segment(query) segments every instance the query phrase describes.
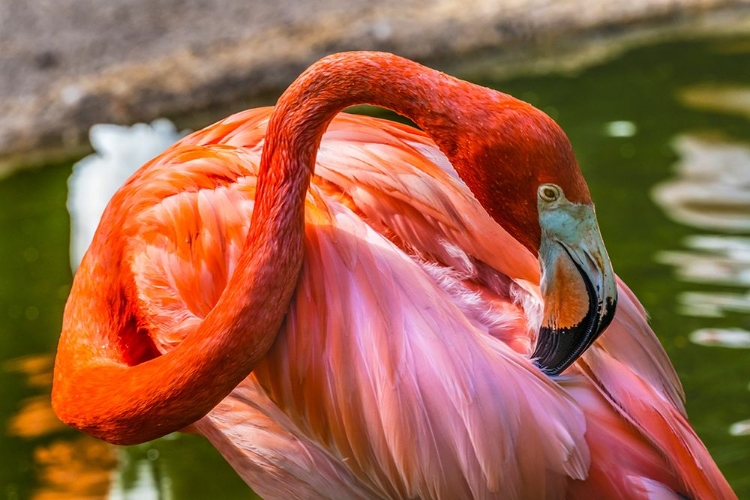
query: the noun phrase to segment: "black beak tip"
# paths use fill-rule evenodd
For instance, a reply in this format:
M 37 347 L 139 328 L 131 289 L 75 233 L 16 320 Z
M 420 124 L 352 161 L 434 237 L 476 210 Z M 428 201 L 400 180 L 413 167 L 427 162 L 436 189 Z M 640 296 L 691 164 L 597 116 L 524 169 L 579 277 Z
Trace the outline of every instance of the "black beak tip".
M 575 361 L 573 354 L 579 342 L 576 340 L 577 336 L 574 328 L 559 329 L 557 330 L 547 327 L 542 327 L 540 330 L 536 347 L 532 356 L 534 364 L 544 373 L 549 376 L 555 376 L 560 374 L 571 364 Z
M 605 313 L 601 315 L 601 304 L 596 310 L 590 310 L 586 317 L 577 325 L 572 327 L 555 329 L 548 327 L 542 327 L 539 333 L 536 347 L 532 356 L 534 364 L 544 373 L 549 376 L 555 376 L 559 375 L 579 358 L 605 330 L 613 320 L 616 308 L 616 298 L 607 297 Z

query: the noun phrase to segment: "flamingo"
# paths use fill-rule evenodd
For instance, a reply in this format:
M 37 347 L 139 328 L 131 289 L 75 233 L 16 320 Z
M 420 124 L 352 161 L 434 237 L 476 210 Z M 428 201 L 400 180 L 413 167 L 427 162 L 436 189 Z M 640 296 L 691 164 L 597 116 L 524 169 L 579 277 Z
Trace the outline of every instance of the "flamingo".
M 265 498 L 443 499 L 654 498 L 736 498 L 685 416 L 681 386 L 637 299 L 613 272 L 600 235 L 591 198 L 566 135 L 550 118 L 527 103 L 386 53 L 355 52 L 328 56 L 307 69 L 271 107 L 244 111 L 190 135 L 138 170 L 113 197 L 75 276 L 65 313 L 55 367 L 52 400 L 57 415 L 67 424 L 114 444 L 142 443 L 177 430 L 205 435 L 255 491 Z M 411 119 L 422 130 L 383 120 L 338 113 L 360 102 L 387 108 Z

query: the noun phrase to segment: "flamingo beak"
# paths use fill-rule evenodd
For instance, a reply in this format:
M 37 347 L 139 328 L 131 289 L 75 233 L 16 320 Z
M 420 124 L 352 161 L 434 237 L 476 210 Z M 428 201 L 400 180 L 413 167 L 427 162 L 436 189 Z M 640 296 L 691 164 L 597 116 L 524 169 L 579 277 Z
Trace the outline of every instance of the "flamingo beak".
M 541 289 L 544 305 L 544 314 L 533 355 L 534 363 L 547 375 L 558 375 L 577 360 L 606 328 L 614 317 L 617 299 L 617 287 L 614 273 L 600 234 L 593 206 L 571 203 L 562 196 L 552 203 L 541 200 L 538 205 L 542 235 L 539 255 L 542 272 Z

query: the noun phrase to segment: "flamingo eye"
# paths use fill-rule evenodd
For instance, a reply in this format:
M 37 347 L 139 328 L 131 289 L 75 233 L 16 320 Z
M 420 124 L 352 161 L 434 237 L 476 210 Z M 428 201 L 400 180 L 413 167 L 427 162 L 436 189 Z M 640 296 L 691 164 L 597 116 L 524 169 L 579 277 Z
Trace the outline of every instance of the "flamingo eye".
M 558 200 L 562 196 L 562 191 L 560 187 L 554 184 L 544 184 L 539 187 L 538 191 L 538 195 L 541 200 L 548 202 L 553 202 Z

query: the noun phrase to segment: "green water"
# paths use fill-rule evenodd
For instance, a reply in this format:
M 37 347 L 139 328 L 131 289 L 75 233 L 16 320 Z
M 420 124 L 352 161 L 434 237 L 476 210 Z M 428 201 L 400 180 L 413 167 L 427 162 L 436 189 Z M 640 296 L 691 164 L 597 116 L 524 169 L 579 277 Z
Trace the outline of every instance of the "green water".
M 656 262 L 659 251 L 684 249 L 683 239 L 693 234 L 722 234 L 716 230 L 701 230 L 674 222 L 650 198 L 651 187 L 671 177 L 678 156 L 671 144 L 678 135 L 701 133 L 750 145 L 750 113 L 713 111 L 688 105 L 679 96 L 698 85 L 732 85 L 750 92 L 750 38 L 661 44 L 630 51 L 621 57 L 572 74 L 539 76 L 501 81 L 478 69 L 461 76 L 526 99 L 551 114 L 569 134 L 596 202 L 601 228 L 615 269 L 641 299 L 684 384 L 691 421 L 741 498 L 750 498 L 750 436 L 732 436 L 728 430 L 732 423 L 750 418 L 750 350 L 699 346 L 687 340 L 695 329 L 710 327 L 750 327 L 750 314 L 734 312 L 715 319 L 678 314 L 680 293 L 687 291 L 746 293 L 748 287 L 680 282 L 673 267 Z M 111 492 L 112 498 L 165 498 L 190 499 L 251 497 L 247 488 L 204 440 L 190 436 L 178 436 L 115 451 L 59 427 L 37 428 L 44 421 L 49 355 L 54 351 L 65 298 L 71 281 L 67 252 L 69 228 L 65 202 L 70 165 L 58 165 L 39 170 L 20 172 L 0 182 L 0 396 L 0 498 L 32 498 L 45 492 L 58 492 L 60 498 L 79 498 L 84 491 L 95 497 Z M 608 122 L 629 121 L 621 138 L 606 132 Z M 71 491 L 70 478 L 78 478 L 75 491 Z M 87 471 L 94 479 L 84 482 Z M 118 463 L 115 474 L 107 471 Z

